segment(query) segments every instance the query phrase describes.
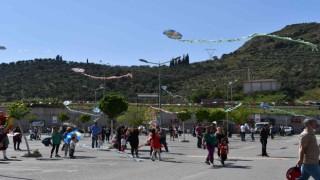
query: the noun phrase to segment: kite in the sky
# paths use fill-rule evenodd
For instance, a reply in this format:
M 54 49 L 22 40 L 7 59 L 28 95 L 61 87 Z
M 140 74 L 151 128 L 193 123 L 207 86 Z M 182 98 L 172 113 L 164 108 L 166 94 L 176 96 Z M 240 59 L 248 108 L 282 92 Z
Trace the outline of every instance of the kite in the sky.
M 203 39 L 195 40 L 181 39 L 182 37 L 182 35 L 174 30 L 165 30 L 163 34 L 172 39 L 175 39 L 182 42 L 199 43 L 216 42 L 216 43 L 225 42 L 231 42 L 240 41 L 244 39 L 256 37 L 260 36 L 265 37 L 269 37 L 273 38 L 278 39 L 295 42 L 298 43 L 304 44 L 311 47 L 313 52 L 314 50 L 318 51 L 317 46 L 317 45 L 303 40 L 297 39 L 299 40 L 295 40 L 289 37 L 283 37 L 275 35 L 267 34 L 261 34 L 255 33 L 251 35 L 243 37 L 225 40 L 207 40 Z M 180 38 L 177 38 L 178 37 Z
M 0 50 L 6 50 L 6 47 L 2 46 L 0 46 Z
M 125 77 L 129 77 L 132 78 L 132 73 L 129 73 L 124 75 L 118 76 L 103 77 L 93 76 L 85 73 L 84 74 L 85 70 L 81 68 L 72 68 L 73 71 L 79 73 L 80 73 L 91 78 L 96 79 L 104 80 L 117 79 Z
M 182 35 L 178 32 L 177 32 L 174 30 L 167 30 L 162 33 L 164 34 L 168 37 L 172 39 L 181 39 L 182 37 Z

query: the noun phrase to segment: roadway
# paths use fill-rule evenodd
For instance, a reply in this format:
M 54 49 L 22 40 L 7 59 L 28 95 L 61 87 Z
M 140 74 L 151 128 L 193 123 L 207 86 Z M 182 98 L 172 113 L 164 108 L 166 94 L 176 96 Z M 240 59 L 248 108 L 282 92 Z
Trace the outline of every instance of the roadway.
M 196 148 L 196 138 L 186 134 L 186 139 L 191 142 L 180 142 L 181 137 L 172 142 L 167 138 L 170 153 L 163 152 L 162 157 L 164 161 L 151 161 L 149 158 L 149 146 L 140 147 L 140 159 L 136 160 L 126 155 L 120 154 L 113 150 L 101 149 L 92 149 L 88 146 L 90 143 L 90 137 L 82 138 L 78 144 L 75 153 L 76 159 L 63 158 L 64 152 L 60 152 L 61 158 L 49 158 L 51 147 L 46 147 L 39 141 L 29 141 L 32 150 L 38 149 L 43 156 L 42 158 L 29 158 L 21 157 L 21 154 L 26 152 L 25 141 L 21 146 L 22 151 L 14 151 L 11 138 L 7 155 L 10 159 L 7 161 L 0 159 L 0 179 L 45 180 L 65 179 L 70 180 L 75 179 L 79 180 L 92 179 L 96 180 L 105 179 L 115 179 L 119 180 L 126 179 L 134 180 L 143 179 L 181 180 L 206 179 L 210 178 L 214 179 L 261 180 L 280 180 L 285 179 L 285 174 L 288 168 L 294 166 L 297 160 L 298 150 L 298 135 L 283 137 L 276 137 L 272 140 L 268 139 L 268 153 L 271 157 L 261 157 L 261 145 L 256 136 L 256 142 L 251 142 L 249 136 L 246 137 L 247 142 L 241 142 L 240 137 L 234 136 L 229 139 L 230 153 L 226 162 L 226 166 L 222 167 L 219 161 L 215 158 L 215 168 L 204 163 L 207 154 L 206 150 Z M 139 140 L 143 141 L 147 136 L 141 135 Z M 130 149 L 125 151 L 129 153 Z M 320 140 L 320 135 L 317 139 Z M 0 156 L 2 159 L 2 152 Z

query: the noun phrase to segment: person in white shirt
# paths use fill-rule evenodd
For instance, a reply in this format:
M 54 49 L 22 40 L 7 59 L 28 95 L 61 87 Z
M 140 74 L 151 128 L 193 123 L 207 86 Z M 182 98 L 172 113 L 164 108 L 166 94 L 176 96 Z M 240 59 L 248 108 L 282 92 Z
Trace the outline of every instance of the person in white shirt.
M 240 128 L 241 132 L 241 140 L 244 141 L 245 141 L 246 130 L 247 128 L 245 124 L 242 124 Z

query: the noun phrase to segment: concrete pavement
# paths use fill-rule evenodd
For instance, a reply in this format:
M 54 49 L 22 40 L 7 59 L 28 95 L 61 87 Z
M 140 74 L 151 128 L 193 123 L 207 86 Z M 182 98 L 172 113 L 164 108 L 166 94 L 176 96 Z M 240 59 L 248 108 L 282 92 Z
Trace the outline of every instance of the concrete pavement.
M 261 157 L 261 145 L 257 136 L 255 142 L 251 142 L 248 136 L 245 142 L 241 142 L 240 137 L 234 136 L 229 139 L 230 153 L 226 162 L 226 166 L 222 167 L 219 161 L 215 158 L 215 168 L 204 163 L 208 151 L 196 148 L 196 138 L 186 134 L 186 139 L 191 142 L 179 142 L 180 137 L 174 141 L 169 141 L 169 136 L 167 139 L 170 153 L 163 152 L 162 157 L 164 161 L 150 161 L 149 154 L 150 147 L 147 146 L 141 147 L 139 153 L 141 160 L 136 160 L 118 153 L 114 150 L 108 150 L 104 149 L 98 150 L 90 148 L 91 138 L 82 138 L 78 144 L 75 153 L 76 159 L 64 158 L 64 152 L 60 152 L 61 158 L 49 158 L 51 147 L 46 147 L 39 141 L 29 141 L 32 150 L 38 149 L 44 157 L 40 158 L 29 158 L 21 157 L 21 154 L 27 151 L 13 151 L 12 136 L 10 139 L 10 144 L 6 155 L 11 159 L 7 161 L 0 159 L 0 179 L 48 180 L 63 179 L 92 179 L 96 180 L 103 179 L 128 179 L 132 180 L 139 179 L 169 179 L 180 180 L 205 179 L 209 178 L 216 179 L 258 180 L 284 180 L 287 169 L 295 165 L 298 157 L 298 135 L 283 137 L 277 136 L 274 140 L 268 139 L 268 150 L 269 157 Z M 140 135 L 140 142 L 146 139 L 146 135 Z M 26 150 L 24 141 L 20 148 Z M 126 154 L 130 154 L 130 150 L 126 150 Z M 1 159 L 3 154 L 0 154 Z

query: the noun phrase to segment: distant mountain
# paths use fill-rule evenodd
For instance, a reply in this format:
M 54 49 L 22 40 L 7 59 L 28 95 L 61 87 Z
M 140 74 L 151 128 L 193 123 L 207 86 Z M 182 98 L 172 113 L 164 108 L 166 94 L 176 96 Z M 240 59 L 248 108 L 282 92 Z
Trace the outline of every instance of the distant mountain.
M 162 92 L 163 103 L 182 103 L 189 99 L 195 99 L 194 96 L 201 96 L 201 98 L 225 98 L 228 84 L 228 82 L 236 79 L 239 81 L 233 85 L 233 94 L 241 94 L 242 90 L 242 81 L 261 79 L 276 79 L 280 81 L 282 85 L 282 90 L 286 90 L 291 89 L 301 91 L 319 87 L 320 51 L 312 51 L 310 47 L 303 44 L 267 37 L 254 37 L 233 53 L 225 54 L 218 60 L 205 60 L 197 63 L 176 65 L 172 67 L 166 66 L 161 66 L 161 84 L 167 86 L 167 90 Z M 159 67 L 139 66 L 111 66 L 89 63 L 81 63 L 64 61 L 61 56 L 56 56 L 60 58 L 49 59 L 22 60 L 14 63 L 2 63 L 0 66 L 0 75 L 2 78 L 2 86 L 0 86 L 0 101 L 11 101 L 26 98 L 45 98 L 54 97 L 63 100 L 92 100 L 101 98 L 104 93 L 115 91 L 121 92 L 127 97 L 130 102 L 136 102 L 137 93 L 158 93 L 158 77 Z M 289 25 L 282 29 L 271 34 L 294 39 L 299 39 L 316 44 L 320 48 L 320 23 L 305 23 Z M 133 73 L 133 78 L 125 77 L 117 79 L 105 80 L 94 79 L 71 70 L 73 68 L 81 68 L 85 69 L 85 73 L 95 76 L 120 76 L 129 73 Z M 191 60 L 193 54 L 189 54 Z M 99 89 L 102 85 L 104 89 Z

